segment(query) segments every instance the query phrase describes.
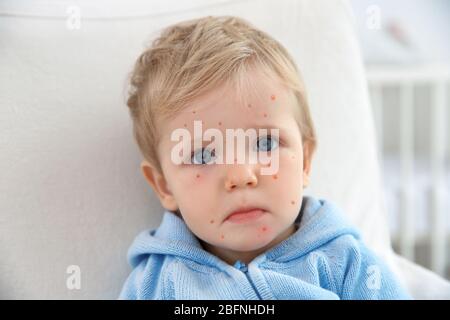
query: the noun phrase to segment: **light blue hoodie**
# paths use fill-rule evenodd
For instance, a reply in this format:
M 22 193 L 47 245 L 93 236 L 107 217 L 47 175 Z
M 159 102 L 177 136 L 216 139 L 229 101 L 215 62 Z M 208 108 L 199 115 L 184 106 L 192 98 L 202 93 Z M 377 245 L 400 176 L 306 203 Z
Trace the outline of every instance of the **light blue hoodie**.
M 247 265 L 238 260 L 233 266 L 204 250 L 198 239 L 188 228 L 183 220 L 170 211 L 165 211 L 161 224 L 157 229 L 144 231 L 136 237 L 128 252 L 129 263 L 134 268 L 123 286 L 119 299 L 184 299 L 189 300 L 240 299 L 244 300 L 265 299 L 409 299 L 409 296 L 383 261 L 367 248 L 361 240 L 359 233 L 345 220 L 343 214 L 337 206 L 328 201 L 304 196 L 302 208 L 295 222 L 300 227 L 295 233 L 266 252 L 254 259 Z

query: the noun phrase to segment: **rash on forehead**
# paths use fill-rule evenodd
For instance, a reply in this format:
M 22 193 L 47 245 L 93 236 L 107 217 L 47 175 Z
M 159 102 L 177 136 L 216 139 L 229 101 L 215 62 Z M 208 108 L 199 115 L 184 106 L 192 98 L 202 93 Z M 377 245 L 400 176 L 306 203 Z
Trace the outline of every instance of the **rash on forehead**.
M 247 104 L 239 104 L 231 97 L 219 95 L 215 96 L 211 94 L 203 99 L 198 99 L 180 112 L 171 122 L 167 127 L 171 130 L 184 127 L 188 127 L 196 121 L 202 121 L 205 126 L 218 128 L 222 125 L 227 128 L 240 127 L 247 127 L 251 124 L 261 122 L 267 123 L 270 119 L 275 119 L 279 116 L 287 112 L 291 112 L 291 101 L 288 96 L 287 92 L 277 91 L 279 92 L 266 94 L 265 100 L 257 99 L 249 100 Z M 274 101 L 271 96 L 277 96 Z
M 253 71 L 247 75 L 247 80 L 242 87 L 247 89 L 238 91 L 232 83 L 226 83 L 199 96 L 190 102 L 172 118 L 161 125 L 163 138 L 169 140 L 172 132 L 177 129 L 184 128 L 193 133 L 194 121 L 202 121 L 202 129 L 215 128 L 222 131 L 226 129 L 246 128 L 250 128 L 256 125 L 270 125 L 276 127 L 281 119 L 292 118 L 294 105 L 292 92 L 282 85 L 279 81 L 274 81 L 275 77 L 270 78 L 264 72 Z
M 186 105 L 184 109 L 186 113 L 191 113 L 209 109 L 214 109 L 215 106 L 219 106 L 222 110 L 222 104 L 227 104 L 229 108 L 233 106 L 241 112 L 245 112 L 248 106 L 260 107 L 274 102 L 280 96 L 284 94 L 287 89 L 273 72 L 256 67 L 246 69 L 246 72 L 241 74 L 230 80 L 223 83 L 217 87 L 208 90 Z

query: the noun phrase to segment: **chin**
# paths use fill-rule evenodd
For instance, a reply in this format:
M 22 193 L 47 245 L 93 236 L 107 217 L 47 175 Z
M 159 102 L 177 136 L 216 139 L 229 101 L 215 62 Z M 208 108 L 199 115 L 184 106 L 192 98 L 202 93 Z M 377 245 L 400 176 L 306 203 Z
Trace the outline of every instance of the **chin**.
M 232 250 L 237 251 L 246 252 L 258 250 L 266 246 L 270 243 L 272 239 L 269 239 L 261 237 L 259 238 L 253 239 L 245 241 L 246 240 L 239 240 L 237 243 L 228 245 L 227 247 Z

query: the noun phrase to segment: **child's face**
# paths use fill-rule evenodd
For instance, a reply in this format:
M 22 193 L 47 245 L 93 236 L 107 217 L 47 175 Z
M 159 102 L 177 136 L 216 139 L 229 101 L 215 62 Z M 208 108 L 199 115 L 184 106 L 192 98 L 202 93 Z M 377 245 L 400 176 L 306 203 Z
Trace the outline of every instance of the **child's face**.
M 259 96 L 253 95 L 245 105 L 240 104 L 230 86 L 223 86 L 206 94 L 189 105 L 174 118 L 165 122 L 162 128 L 162 138 L 158 149 L 163 175 L 160 175 L 144 161 L 142 167 L 144 174 L 158 195 L 162 204 L 166 209 L 173 210 L 179 209 L 186 224 L 197 237 L 204 242 L 204 246 L 218 254 L 228 252 L 253 252 L 270 247 L 288 237 L 293 231 L 293 223 L 300 210 L 304 180 L 309 175 L 310 159 L 307 148 L 303 149 L 301 134 L 294 116 L 293 108 L 298 108 L 286 89 L 274 81 L 255 71 L 249 74 L 250 80 L 256 86 Z M 226 138 L 225 129 L 255 129 L 260 140 L 271 133 L 270 128 L 279 128 L 279 137 L 278 144 L 272 142 L 273 149 L 278 148 L 278 172 L 268 175 L 261 174 L 261 168 L 266 165 L 259 163 L 250 163 L 247 158 L 246 163 L 200 164 L 175 164 L 171 157 L 172 149 L 180 141 L 171 141 L 171 135 L 174 130 L 182 128 L 190 131 L 191 137 L 194 137 L 194 120 L 201 120 L 203 133 L 209 128 L 218 128 Z M 261 217 L 242 223 L 237 223 L 225 220 L 229 214 L 242 206 L 259 207 L 266 211 Z M 247 141 L 248 152 L 253 152 L 256 141 Z M 259 135 L 260 124 L 263 128 L 268 128 L 266 135 Z M 207 146 L 212 142 L 204 140 L 203 147 Z M 263 143 L 271 144 L 270 140 L 265 139 Z M 228 142 L 224 141 L 224 153 Z M 191 150 L 201 155 L 198 150 Z

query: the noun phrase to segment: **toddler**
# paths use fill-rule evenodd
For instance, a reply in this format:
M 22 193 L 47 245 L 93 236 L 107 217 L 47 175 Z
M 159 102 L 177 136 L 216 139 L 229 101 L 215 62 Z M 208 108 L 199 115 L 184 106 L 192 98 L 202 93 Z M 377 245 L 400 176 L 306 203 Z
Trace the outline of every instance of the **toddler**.
M 348 223 L 340 209 L 330 201 L 302 195 L 309 182 L 312 160 L 317 141 L 301 76 L 292 57 L 281 44 L 243 19 L 229 16 L 219 17 L 210 16 L 176 24 L 167 28 L 138 59 L 130 78 L 131 90 L 127 103 L 133 123 L 133 134 L 144 158 L 140 169 L 164 208 L 162 221 L 157 229 L 144 231 L 138 235 L 128 251 L 128 260 L 133 268 L 120 293 L 119 299 L 405 299 L 410 297 L 384 262 L 365 246 L 357 230 Z

